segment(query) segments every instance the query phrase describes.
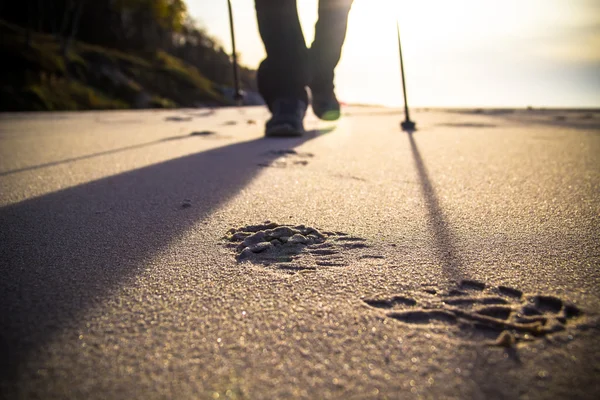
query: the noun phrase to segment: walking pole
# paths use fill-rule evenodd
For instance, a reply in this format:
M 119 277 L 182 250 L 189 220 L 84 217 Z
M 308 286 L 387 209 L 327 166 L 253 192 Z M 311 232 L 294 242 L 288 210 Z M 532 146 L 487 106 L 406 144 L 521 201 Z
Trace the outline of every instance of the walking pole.
M 231 38 L 232 46 L 232 55 L 233 73 L 235 93 L 234 94 L 234 99 L 237 105 L 242 105 L 243 95 L 240 89 L 239 82 L 238 71 L 237 56 L 236 49 L 234 28 L 232 7 L 231 0 L 228 0 L 228 7 L 230 27 Z
M 401 45 L 399 23 L 397 19 L 397 27 L 398 39 L 399 53 L 400 63 L 401 75 L 403 90 L 404 101 L 405 113 L 405 120 L 401 124 L 402 130 L 408 132 L 412 132 L 416 130 L 416 123 L 410 120 L 408 102 L 407 98 L 405 77 Z

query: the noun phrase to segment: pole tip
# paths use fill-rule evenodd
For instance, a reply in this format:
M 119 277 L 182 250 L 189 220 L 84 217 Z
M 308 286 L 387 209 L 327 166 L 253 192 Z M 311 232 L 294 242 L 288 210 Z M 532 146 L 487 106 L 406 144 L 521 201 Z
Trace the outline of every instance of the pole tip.
M 401 123 L 401 127 L 403 131 L 410 133 L 416 131 L 416 123 L 410 120 L 407 119 Z
M 234 100 L 236 104 L 236 105 L 240 106 L 243 105 L 244 96 L 242 91 L 236 91 L 234 94 Z

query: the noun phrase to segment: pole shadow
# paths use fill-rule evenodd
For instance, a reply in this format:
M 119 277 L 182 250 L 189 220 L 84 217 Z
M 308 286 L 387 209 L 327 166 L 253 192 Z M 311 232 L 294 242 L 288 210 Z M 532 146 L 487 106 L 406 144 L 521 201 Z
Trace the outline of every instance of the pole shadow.
M 415 166 L 417 171 L 422 195 L 427 208 L 427 218 L 429 227 L 433 236 L 434 244 L 434 250 L 445 274 L 449 279 L 460 280 L 464 278 L 461 271 L 463 263 L 455 244 L 455 239 L 446 217 L 440 205 L 436 191 L 432 184 L 427 169 L 419 151 L 412 132 L 407 133 Z
M 520 356 L 521 346 L 505 348 L 484 343 L 483 345 L 472 344 L 467 347 L 463 345 L 457 346 L 456 352 L 464 353 L 457 357 L 456 365 L 465 371 L 470 371 L 469 380 L 475 383 L 476 390 L 463 393 L 463 397 L 480 398 L 517 398 L 525 393 L 523 379 L 527 379 L 526 375 L 514 375 L 506 372 L 524 367 L 524 363 Z M 465 265 L 456 246 L 456 242 L 450 226 L 439 202 L 438 197 L 416 143 L 413 135 L 408 133 L 408 137 L 424 200 L 427 207 L 427 215 L 428 223 L 433 235 L 436 254 L 441 263 L 444 274 L 449 278 L 457 281 L 468 278 L 462 271 Z M 581 368 L 573 368 L 573 376 L 581 376 L 586 372 Z M 500 368 L 497 362 L 500 353 L 503 357 L 505 366 Z M 530 392 L 535 394 L 540 392 Z
M 19 173 L 27 171 L 35 170 L 74 162 L 106 155 L 119 153 L 151 146 L 163 143 L 169 141 L 179 140 L 191 138 L 195 136 L 206 136 L 212 134 L 212 131 L 201 131 L 197 132 L 193 132 L 190 134 L 173 136 L 149 142 L 137 144 L 109 150 L 93 153 L 81 156 L 74 157 L 31 166 L 0 172 L 0 177 Z
M 77 319 L 88 307 L 101 302 L 110 292 L 145 269 L 144 265 L 179 235 L 206 217 L 245 187 L 262 169 L 256 162 L 278 158 L 277 153 L 268 151 L 293 148 L 321 135 L 320 131 L 312 131 L 299 138 L 272 139 L 262 138 L 234 144 L 175 159 L 90 182 L 0 208 L 0 277 L 0 382 L 15 380 L 21 364 L 52 339 L 53 335 Z M 192 203 L 184 206 L 184 200 Z

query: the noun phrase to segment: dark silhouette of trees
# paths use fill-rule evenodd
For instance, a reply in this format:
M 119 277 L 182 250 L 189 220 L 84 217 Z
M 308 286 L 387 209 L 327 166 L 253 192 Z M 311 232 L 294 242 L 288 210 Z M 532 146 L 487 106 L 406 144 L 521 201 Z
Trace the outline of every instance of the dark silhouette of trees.
M 214 39 L 187 14 L 185 0 L 27 0 L 15 1 L 5 0 L 0 3 L 0 19 L 25 28 L 27 33 L 23 41 L 25 46 L 31 46 L 31 32 L 54 35 L 60 44 L 63 55 L 66 58 L 73 41 L 76 40 L 149 58 L 155 57 L 158 52 L 162 51 L 178 58 L 195 67 L 207 78 L 218 85 L 232 86 L 231 65 L 230 55 L 226 53 L 221 45 Z M 254 71 L 247 68 L 240 68 L 242 87 L 248 89 L 254 88 Z

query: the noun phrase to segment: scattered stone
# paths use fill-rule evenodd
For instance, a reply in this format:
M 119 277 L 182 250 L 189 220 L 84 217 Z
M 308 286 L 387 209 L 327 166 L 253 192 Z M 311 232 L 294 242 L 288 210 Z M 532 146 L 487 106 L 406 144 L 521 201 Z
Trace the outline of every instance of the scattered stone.
M 261 242 L 256 244 L 249 247 L 250 250 L 254 253 L 260 253 L 271 249 L 275 246 L 270 242 Z
M 315 236 L 319 238 L 323 238 L 325 237 L 323 233 L 322 234 L 319 230 L 312 228 L 308 228 L 306 232 L 307 235 L 311 235 Z
M 230 241 L 242 241 L 252 234 L 251 233 L 245 232 L 238 232 L 228 237 L 229 242 Z
M 288 243 L 293 244 L 306 244 L 307 242 L 307 238 L 304 236 L 300 234 L 295 234 L 289 238 Z
M 257 232 L 263 230 L 272 229 L 277 227 L 279 226 L 275 223 L 270 222 L 272 223 L 268 223 L 256 225 L 250 225 L 246 227 L 239 229 L 235 231 L 242 230 L 248 232 Z
M 341 267 L 346 266 L 346 262 L 340 262 L 339 253 L 351 251 L 343 245 L 327 241 L 332 235 L 335 239 L 341 236 L 335 233 L 322 233 L 317 229 L 303 225 L 281 225 L 267 220 L 261 224 L 229 229 L 223 239 L 234 244 L 227 247 L 236 247 L 238 252 L 237 258 L 240 262 L 248 259 L 255 263 L 259 263 L 269 267 L 275 263 L 292 262 L 308 252 L 312 255 L 304 262 L 300 262 L 297 270 L 314 269 L 324 266 L 329 267 Z M 363 242 L 365 239 L 352 237 L 351 240 Z M 328 247 L 324 252 L 322 247 Z M 368 246 L 362 242 L 362 246 Z
M 262 242 L 266 241 L 266 236 L 265 232 L 261 231 L 259 231 L 245 238 L 242 243 L 242 246 L 245 247 L 251 246 L 259 243 Z
M 254 254 L 249 247 L 245 247 L 241 252 L 238 257 L 240 259 L 246 259 L 250 257 Z
M 291 237 L 297 233 L 299 233 L 299 231 L 298 231 L 286 226 L 281 226 L 271 230 L 269 236 L 270 236 L 274 238 L 280 238 L 287 237 L 287 238 Z
M 307 238 L 316 241 L 324 237 L 322 236 L 324 235 L 320 235 L 318 236 L 313 233 L 308 233 L 310 234 L 306 235 Z

